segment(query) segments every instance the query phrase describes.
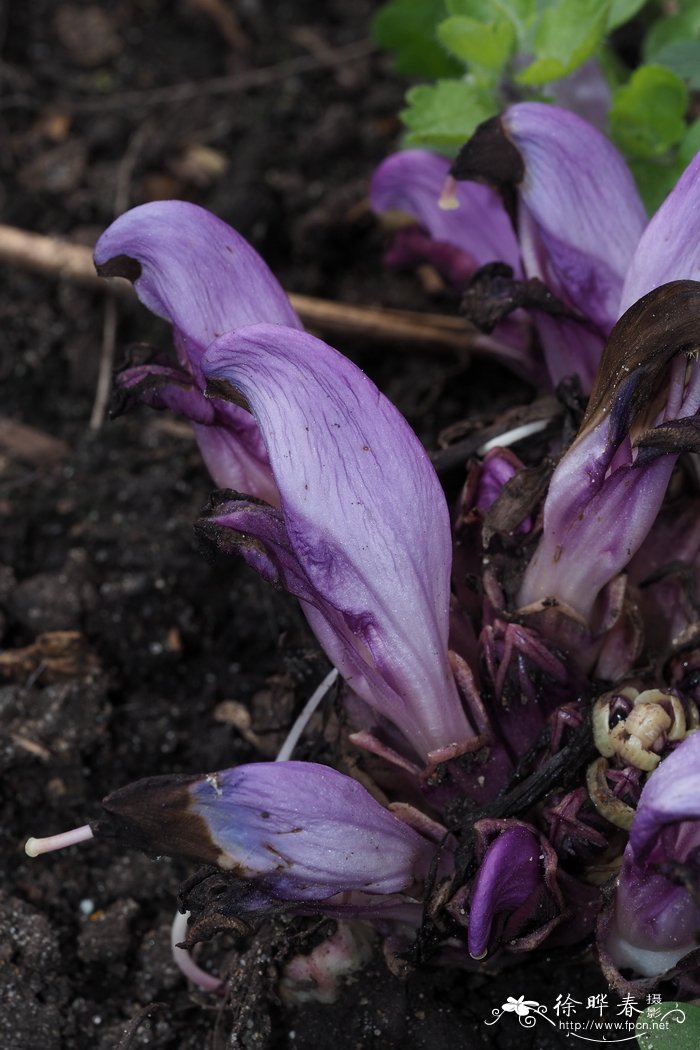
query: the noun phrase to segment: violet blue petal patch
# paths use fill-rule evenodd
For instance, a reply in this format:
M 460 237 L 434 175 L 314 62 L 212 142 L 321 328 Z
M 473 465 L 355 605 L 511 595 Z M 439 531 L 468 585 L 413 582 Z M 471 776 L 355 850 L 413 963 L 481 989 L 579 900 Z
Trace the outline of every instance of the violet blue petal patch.
M 501 261 L 511 265 L 517 276 L 521 273 L 519 249 L 510 221 L 497 194 L 491 188 L 472 182 L 457 183 L 454 195 L 459 207 L 447 209 L 438 206 L 442 191 L 451 163 L 443 157 L 421 149 L 412 149 L 395 153 L 382 162 L 374 174 L 370 189 L 370 200 L 374 212 L 401 211 L 413 216 L 435 241 L 451 245 L 465 252 L 473 262 L 472 270 L 492 261 Z
M 608 138 L 577 115 L 558 107 L 535 102 L 515 104 L 500 118 L 505 135 L 516 148 L 525 168 L 518 189 L 520 208 L 520 242 L 526 276 L 539 277 L 556 296 L 588 318 L 607 336 L 618 318 L 623 282 L 647 219 L 629 168 Z
M 98 825 L 98 832 L 128 840 L 153 852 L 187 856 L 234 872 L 243 879 L 258 882 L 266 893 L 287 901 L 323 900 L 339 893 L 390 894 L 413 890 L 427 877 L 435 846 L 383 807 L 357 781 L 321 764 L 291 761 L 276 763 L 255 763 L 203 776 L 160 776 L 139 781 L 113 793 L 102 803 L 107 816 Z
M 439 481 L 423 447 L 397 410 L 356 366 L 323 342 L 297 330 L 259 324 L 222 337 L 207 351 L 203 370 L 219 392 L 226 382 L 244 394 L 259 425 L 281 497 L 281 508 L 290 548 L 307 579 L 312 603 L 325 617 L 327 610 L 342 618 L 343 629 L 368 671 L 381 677 L 400 703 L 385 715 L 399 726 L 420 756 L 472 736 L 446 656 L 450 600 L 451 537 L 448 510 Z
M 685 279 L 700 280 L 700 153 L 698 153 L 654 216 L 642 236 L 632 259 L 621 294 L 620 313 L 625 311 L 650 290 L 671 281 Z

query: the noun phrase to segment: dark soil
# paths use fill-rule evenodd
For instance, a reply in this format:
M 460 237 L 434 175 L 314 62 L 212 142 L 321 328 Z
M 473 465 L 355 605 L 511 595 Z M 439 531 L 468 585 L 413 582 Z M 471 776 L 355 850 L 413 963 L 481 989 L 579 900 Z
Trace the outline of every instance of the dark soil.
M 0 314 L 2 416 L 29 426 L 50 441 L 0 434 L 0 630 L 7 660 L 0 686 L 1 861 L 0 920 L 0 1047 L 4 1050 L 46 1050 L 146 1046 L 174 1050 L 227 1046 L 325 1048 L 561 1047 L 565 1037 L 543 1024 L 527 1030 L 511 1014 L 491 1029 L 483 1023 L 509 994 L 551 1003 L 559 992 L 580 999 L 603 988 L 589 957 L 530 959 L 499 976 L 426 968 L 403 982 L 390 975 L 381 958 L 345 988 L 337 1005 L 286 1008 L 276 999 L 275 976 L 285 929 L 266 925 L 244 943 L 225 934 L 203 949 L 208 965 L 234 973 L 232 1004 L 191 991 L 170 958 L 169 931 L 179 885 L 192 869 L 175 861 L 153 860 L 99 841 L 29 862 L 22 853 L 25 837 L 55 833 L 97 818 L 100 797 L 131 780 L 157 773 L 208 771 L 271 755 L 327 666 L 296 607 L 237 564 L 205 560 L 191 530 L 211 487 L 186 424 L 144 410 L 89 431 L 106 302 L 101 294 L 4 266 Z M 454 302 L 430 300 L 415 276 L 386 274 L 381 265 L 382 235 L 366 207 L 366 185 L 375 164 L 396 145 L 403 89 L 381 54 L 342 62 L 342 48 L 368 38 L 370 0 L 221 3 L 237 13 L 249 46 L 234 48 L 220 25 L 194 0 L 125 0 L 97 3 L 9 2 L 0 19 L 3 93 L 0 103 L 2 222 L 91 244 L 118 210 L 159 196 L 186 197 L 210 208 L 252 240 L 289 290 L 370 305 L 455 309 Z M 476 405 L 522 397 L 504 372 L 388 347 L 335 339 L 399 405 L 427 443 Z M 118 347 L 135 340 L 164 341 L 167 332 L 140 307 L 119 305 Z M 259 85 L 240 90 L 212 89 L 210 79 L 312 57 L 317 68 L 283 67 Z M 234 727 L 221 703 L 232 700 L 247 706 L 254 737 Z M 309 733 L 299 749 L 301 758 L 323 755 L 320 733 Z M 170 86 L 205 82 L 184 99 Z

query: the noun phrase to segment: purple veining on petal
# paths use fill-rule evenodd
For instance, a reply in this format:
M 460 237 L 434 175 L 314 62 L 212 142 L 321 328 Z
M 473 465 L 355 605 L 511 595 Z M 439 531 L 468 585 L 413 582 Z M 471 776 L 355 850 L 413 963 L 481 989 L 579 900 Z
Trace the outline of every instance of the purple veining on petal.
M 316 610 L 309 619 L 333 660 L 345 654 L 341 674 L 352 664 L 371 685 L 352 675 L 351 684 L 363 698 L 399 727 L 420 756 L 473 735 L 462 709 L 447 658 L 450 593 L 451 538 L 447 508 L 442 490 L 424 449 L 399 413 L 356 366 L 315 337 L 277 326 L 258 325 L 224 336 L 211 347 L 204 360 L 208 379 L 232 383 L 247 399 L 264 437 L 279 492 L 287 542 L 307 585 L 304 600 Z M 384 683 L 380 694 L 370 683 Z
M 565 110 L 540 103 L 520 103 L 509 108 L 502 117 L 503 128 L 524 162 L 524 176 L 519 188 L 520 212 L 520 242 L 526 276 L 539 276 L 556 296 L 582 313 L 606 336 L 617 320 L 623 282 L 638 241 L 646 225 L 646 215 L 630 173 L 622 157 L 606 137 L 581 118 Z

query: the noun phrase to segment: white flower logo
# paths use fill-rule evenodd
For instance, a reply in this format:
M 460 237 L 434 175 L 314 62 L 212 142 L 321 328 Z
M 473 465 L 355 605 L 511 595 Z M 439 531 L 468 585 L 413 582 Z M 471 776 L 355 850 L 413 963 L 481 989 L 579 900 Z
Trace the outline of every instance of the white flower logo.
M 520 1017 L 528 1016 L 531 1009 L 537 1009 L 540 1004 L 535 1001 L 527 1000 L 521 995 L 518 999 L 508 996 L 507 1001 L 501 1007 L 502 1011 L 515 1013 Z

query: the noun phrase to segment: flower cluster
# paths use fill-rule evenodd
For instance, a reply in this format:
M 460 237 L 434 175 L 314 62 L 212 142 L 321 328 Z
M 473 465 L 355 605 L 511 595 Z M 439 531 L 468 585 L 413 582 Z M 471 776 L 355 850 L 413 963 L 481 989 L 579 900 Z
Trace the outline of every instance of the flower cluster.
M 117 379 L 122 395 L 190 418 L 207 467 L 220 489 L 196 527 L 201 537 L 297 598 L 319 643 L 344 681 L 347 742 L 369 757 L 362 784 L 350 772 L 298 761 L 252 764 L 199 776 L 151 777 L 109 795 L 95 831 L 158 853 L 183 855 L 229 872 L 239 915 L 274 909 L 374 922 L 390 956 L 426 953 L 461 965 L 593 938 L 596 927 L 602 963 L 610 981 L 693 974 L 700 926 L 699 649 L 697 597 L 700 505 L 692 477 L 676 472 L 672 499 L 667 493 L 680 453 L 699 449 L 700 350 L 700 156 L 649 224 L 623 161 L 601 132 L 564 110 L 534 103 L 516 105 L 478 130 L 448 173 L 447 161 L 415 150 L 389 159 L 373 178 L 372 199 L 376 211 L 399 210 L 413 218 L 392 246 L 391 260 L 406 266 L 426 257 L 461 289 L 473 319 L 487 317 L 496 354 L 550 390 L 572 376 L 591 398 L 571 446 L 552 426 L 536 445 L 556 467 L 546 490 L 522 481 L 534 473 L 501 447 L 472 462 L 453 521 L 435 469 L 407 423 L 367 376 L 334 349 L 305 331 L 266 265 L 232 229 L 197 206 L 177 201 L 146 204 L 120 217 L 100 239 L 94 255 L 100 274 L 129 277 L 143 303 L 172 324 L 176 357 L 133 364 Z

